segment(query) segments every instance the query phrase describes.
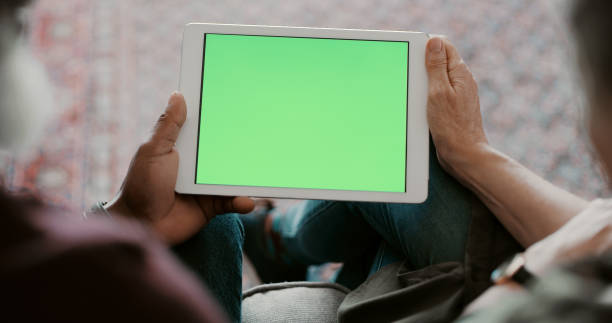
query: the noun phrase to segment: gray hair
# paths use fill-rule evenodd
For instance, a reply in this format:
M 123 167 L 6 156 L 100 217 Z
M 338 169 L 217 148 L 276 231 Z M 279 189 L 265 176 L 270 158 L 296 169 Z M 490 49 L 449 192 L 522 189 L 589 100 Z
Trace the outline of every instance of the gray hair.
M 52 89 L 49 83 L 43 66 L 32 55 L 28 47 L 27 40 L 22 31 L 25 24 L 25 16 L 20 9 L 31 1 L 25 0 L 0 0 L 0 150 L 6 150 L 18 154 L 25 152 L 40 138 L 45 124 L 53 108 L 53 100 Z
M 24 6 L 30 2 L 30 0 L 3 0 L 0 4 L 0 12 L 1 12 L 5 10 L 10 12 Z
M 572 27 L 576 40 L 579 59 L 585 74 L 585 80 L 591 91 L 597 96 L 601 96 L 606 97 L 612 95 L 612 41 L 610 41 L 610 32 L 612 32 L 612 1 L 608 0 L 574 0 L 574 4 L 570 16 Z
M 12 46 L 19 32 L 20 25 L 18 14 L 18 10 L 26 5 L 31 1 L 28 0 L 1 0 L 0 3 L 0 59 Z

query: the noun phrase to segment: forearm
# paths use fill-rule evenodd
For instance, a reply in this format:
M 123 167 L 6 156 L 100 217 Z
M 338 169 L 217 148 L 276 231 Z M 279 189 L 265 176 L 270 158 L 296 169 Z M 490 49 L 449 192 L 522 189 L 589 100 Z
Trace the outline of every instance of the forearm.
M 465 185 L 474 192 L 518 241 L 526 248 L 557 230 L 571 218 L 586 208 L 588 202 L 548 182 L 514 160 L 486 144 L 482 144 L 468 153 L 454 154 L 459 156 L 446 165 L 452 165 L 449 170 Z

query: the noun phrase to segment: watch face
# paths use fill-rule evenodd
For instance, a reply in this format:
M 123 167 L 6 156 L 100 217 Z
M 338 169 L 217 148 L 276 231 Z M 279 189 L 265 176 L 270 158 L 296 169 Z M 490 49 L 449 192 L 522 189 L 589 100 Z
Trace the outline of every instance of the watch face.
M 525 265 L 525 260 L 522 254 L 517 254 L 511 259 L 503 263 L 496 269 L 492 272 L 491 276 L 491 280 L 496 283 L 502 283 L 513 278 L 513 276 Z
M 503 263 L 492 272 L 491 276 L 491 280 L 495 283 L 499 283 L 502 281 L 505 276 L 506 269 L 510 263 L 510 261 L 506 261 Z

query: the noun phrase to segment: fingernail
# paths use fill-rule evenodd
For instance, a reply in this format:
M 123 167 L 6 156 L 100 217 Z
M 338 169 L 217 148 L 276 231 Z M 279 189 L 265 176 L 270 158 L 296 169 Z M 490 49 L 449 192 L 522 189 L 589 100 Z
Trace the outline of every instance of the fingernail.
M 433 38 L 429 41 L 428 46 L 429 51 L 433 53 L 438 53 L 442 51 L 442 45 L 443 47 L 442 41 L 441 39 L 436 37 L 437 38 Z
M 177 98 L 180 97 L 181 93 L 177 91 L 174 91 L 170 96 L 169 101 L 168 99 L 168 104 L 170 104 L 174 103 Z

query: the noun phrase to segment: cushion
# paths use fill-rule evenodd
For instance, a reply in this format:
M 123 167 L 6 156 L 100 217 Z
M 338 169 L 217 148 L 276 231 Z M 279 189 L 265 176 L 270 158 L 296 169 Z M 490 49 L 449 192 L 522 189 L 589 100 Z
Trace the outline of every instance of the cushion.
M 318 282 L 288 282 L 262 285 L 252 288 L 243 293 L 242 314 L 242 322 L 254 323 L 259 322 L 271 323 L 276 322 L 314 322 L 318 323 L 337 322 L 337 309 L 349 290 L 338 284 Z

